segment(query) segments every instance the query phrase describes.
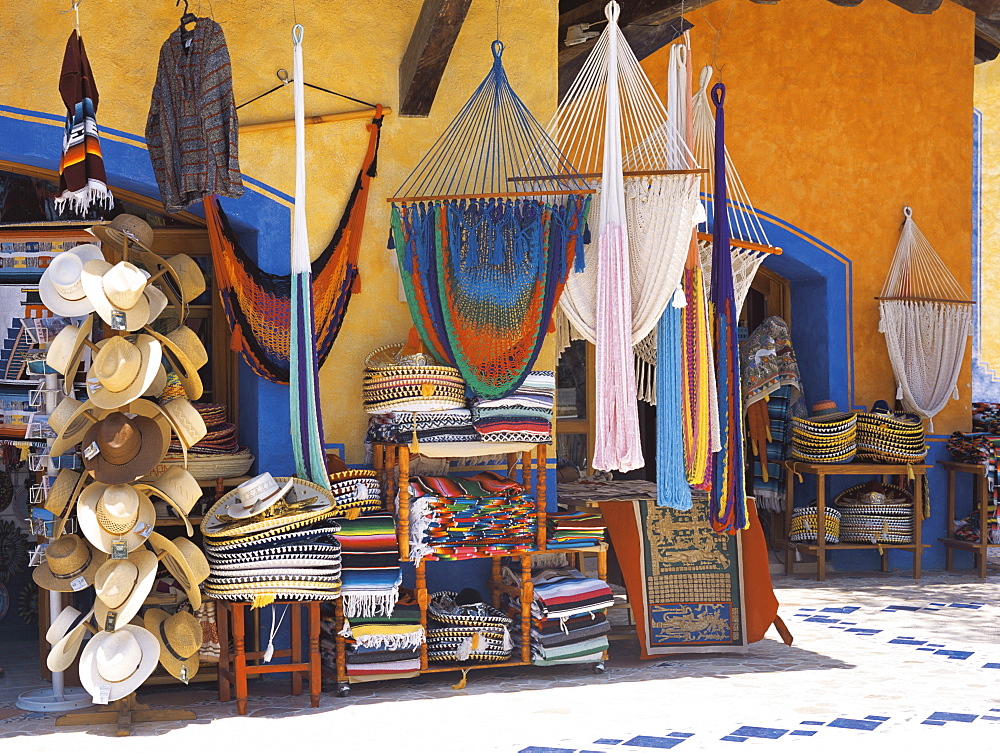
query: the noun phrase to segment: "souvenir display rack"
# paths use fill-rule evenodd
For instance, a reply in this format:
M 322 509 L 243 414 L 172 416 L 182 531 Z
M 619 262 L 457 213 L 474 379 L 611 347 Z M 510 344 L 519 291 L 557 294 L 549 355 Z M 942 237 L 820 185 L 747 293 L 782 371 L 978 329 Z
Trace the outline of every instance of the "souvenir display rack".
M 459 671 L 465 676 L 470 670 L 531 665 L 531 607 L 534 596 L 532 580 L 532 556 L 546 552 L 546 488 L 547 444 L 462 442 L 422 446 L 422 453 L 433 453 L 433 457 L 475 457 L 507 453 L 507 475 L 512 478 L 517 470 L 526 493 L 534 495 L 536 504 L 535 517 L 537 528 L 534 550 L 490 557 L 492 564 L 489 586 L 493 605 L 498 608 L 504 593 L 520 600 L 520 656 L 507 661 L 483 663 L 461 662 L 429 663 L 426 642 L 420 648 L 420 674 Z M 398 494 L 397 536 L 401 562 L 410 561 L 409 520 L 410 503 L 409 484 L 411 451 L 407 445 L 374 443 L 374 468 L 379 472 L 385 509 L 392 512 Z M 347 676 L 345 640 L 340 635 L 344 617 L 342 604 L 339 599 L 336 603 L 336 668 L 337 694 L 342 697 L 349 694 L 349 684 L 353 680 Z M 426 578 L 426 559 L 420 559 L 415 565 L 415 593 L 420 612 L 420 624 L 426 631 L 430 598 Z M 552 550 L 562 554 L 595 553 L 598 560 L 598 579 L 607 580 L 607 545 L 602 546 Z M 518 582 L 516 586 L 505 584 L 502 577 L 502 562 L 504 558 L 519 561 Z M 604 672 L 604 665 L 602 661 L 594 664 L 594 672 Z
M 974 566 L 978 571 L 979 579 L 985 579 L 988 555 L 991 548 L 1000 548 L 1000 544 L 989 543 L 988 509 L 991 496 L 989 486 L 990 482 L 983 464 L 944 461 L 939 464 L 948 472 L 948 488 L 946 521 L 947 525 L 947 537 L 938 539 L 945 545 L 946 571 L 953 571 L 955 550 L 970 551 L 974 556 Z M 956 476 L 959 472 L 973 475 L 972 507 L 978 513 L 980 536 L 980 542 L 966 541 L 955 538 L 956 522 Z
M 793 574 L 794 558 L 790 553 L 793 549 L 817 556 L 817 581 L 824 581 L 826 577 L 826 552 L 832 550 L 876 550 L 880 552 L 882 572 L 888 572 L 888 551 L 892 549 L 913 552 L 913 579 L 921 578 L 921 561 L 923 549 L 928 546 L 920 542 L 923 517 L 923 479 L 931 466 L 919 464 L 906 465 L 898 464 L 853 463 L 835 464 L 798 462 L 789 460 L 785 462 L 786 472 L 786 501 L 784 522 L 785 540 L 776 543 L 789 549 L 785 565 L 786 574 Z M 914 477 L 913 512 L 914 541 L 906 544 L 872 543 L 827 543 L 825 539 L 825 513 L 827 501 L 827 481 L 829 476 L 870 476 L 881 477 L 883 483 L 888 483 L 891 476 L 906 476 L 911 473 Z M 816 476 L 817 538 L 816 543 L 790 542 L 792 515 L 794 509 L 795 475 L 808 474 Z

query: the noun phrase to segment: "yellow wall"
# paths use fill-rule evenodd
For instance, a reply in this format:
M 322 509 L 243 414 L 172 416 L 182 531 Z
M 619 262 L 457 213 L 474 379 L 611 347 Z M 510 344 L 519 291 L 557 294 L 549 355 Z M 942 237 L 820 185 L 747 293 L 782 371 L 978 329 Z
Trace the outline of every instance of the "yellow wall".
M 867 0 L 858 7 L 845 8 L 817 0 L 783 0 L 774 6 L 735 0 L 715 3 L 686 17 L 691 21 L 695 82 L 702 66 L 712 61 L 717 29 L 721 29 L 715 66 L 727 88 L 726 113 L 727 145 L 754 204 L 832 246 L 853 261 L 854 402 L 865 406 L 880 398 L 892 403 L 895 388 L 883 336 L 877 332 L 879 295 L 896 246 L 904 203 L 913 207 L 915 220 L 959 282 L 971 293 L 971 188 L 974 14 L 947 1 L 932 15 L 914 15 L 884 0 Z M 937 435 L 970 427 L 970 345 L 959 381 L 960 399 L 950 403 L 934 422 Z M 643 63 L 660 91 L 664 90 L 667 50 L 661 51 Z M 808 338 L 810 333 L 794 330 L 793 339 Z
M 405 339 L 410 323 L 407 307 L 397 299 L 398 280 L 387 249 L 389 209 L 385 199 L 392 195 L 489 70 L 492 61 L 490 44 L 496 35 L 496 8 L 494 2 L 474 1 L 454 49 L 429 119 L 385 118 L 377 178 L 373 184 L 360 258 L 363 292 L 352 300 L 345 323 L 321 376 L 326 441 L 347 443 L 348 462 L 361 462 L 367 415 L 361 411 L 361 372 L 365 355 L 380 346 Z M 359 0 L 355 2 L 300 0 L 293 4 L 255 0 L 215 0 L 214 17 L 224 28 L 231 57 L 236 101 L 240 103 L 276 85 L 275 70 L 292 68 L 291 28 L 295 21 L 304 24 L 304 65 L 306 81 L 397 109 L 399 65 L 423 0 Z M 80 7 L 81 28 L 101 97 L 98 118 L 100 126 L 143 135 L 160 46 L 176 26 L 179 14 L 170 2 L 124 3 L 119 0 L 85 0 Z M 0 104 L 61 115 L 64 111 L 57 89 L 62 53 L 73 22 L 68 1 L 41 0 L 32 3 L 0 3 L 0 29 L 5 29 Z M 556 105 L 557 3 L 532 0 L 503 0 L 500 17 L 506 70 L 517 92 L 544 125 Z M 368 144 L 363 122 L 314 126 L 307 129 L 308 219 L 313 256 L 326 246 L 335 228 Z M 292 130 L 247 134 L 240 142 L 240 164 L 245 174 L 292 195 L 294 191 L 294 138 Z M 292 100 L 290 88 L 240 110 L 241 120 L 248 123 L 291 118 Z M 348 110 L 357 105 L 306 89 L 307 115 Z M 551 348 L 538 360 L 541 368 L 553 368 Z M 208 13 L 209 3 L 201 3 L 202 14 Z M 58 154 L 58 138 L 53 141 L 54 156 Z
M 995 209 L 1000 205 L 1000 60 L 976 66 L 975 85 L 975 106 L 982 113 L 981 198 L 982 211 L 981 220 L 980 312 L 980 349 L 979 360 L 988 368 L 995 371 L 1000 367 L 1000 304 L 986 292 L 1000 290 L 1000 220 Z M 991 399 L 998 389 L 990 384 L 991 378 L 983 383 L 989 387 L 976 396 Z

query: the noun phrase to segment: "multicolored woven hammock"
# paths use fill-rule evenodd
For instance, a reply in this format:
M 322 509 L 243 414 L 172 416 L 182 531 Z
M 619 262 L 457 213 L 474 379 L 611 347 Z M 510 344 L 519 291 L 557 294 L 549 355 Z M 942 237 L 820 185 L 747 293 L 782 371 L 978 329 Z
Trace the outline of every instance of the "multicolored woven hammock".
M 501 62 L 502 42 L 493 42 L 493 68 L 441 137 L 402 185 L 394 200 L 390 246 L 396 250 L 412 318 L 428 350 L 439 362 L 455 365 L 476 396 L 499 399 L 517 389 L 535 362 L 571 265 L 582 255 L 590 190 L 511 88 Z
M 291 277 L 262 271 L 242 248 L 216 197 L 204 199 L 217 282 L 228 321 L 233 333 L 230 347 L 241 354 L 249 366 L 262 378 L 281 384 L 289 383 L 289 367 L 291 312 Z M 360 291 L 358 255 L 367 206 L 370 182 L 376 175 L 382 116 L 378 107 L 378 114 L 368 126 L 369 141 L 364 161 L 333 238 L 328 246 L 312 264 L 312 286 L 318 366 L 322 366 L 340 330 L 352 293 Z

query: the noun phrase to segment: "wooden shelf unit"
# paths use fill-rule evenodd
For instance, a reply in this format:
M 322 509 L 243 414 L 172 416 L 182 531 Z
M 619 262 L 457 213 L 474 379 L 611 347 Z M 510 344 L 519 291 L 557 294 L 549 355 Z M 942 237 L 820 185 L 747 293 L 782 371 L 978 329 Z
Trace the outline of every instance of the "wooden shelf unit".
M 948 472 L 947 516 L 947 537 L 938 539 L 946 546 L 946 571 L 952 571 L 954 566 L 954 550 L 971 551 L 974 556 L 974 566 L 978 571 L 979 579 L 985 579 L 988 555 L 990 548 L 1000 548 L 1000 544 L 989 544 L 989 530 L 988 526 L 990 489 L 985 466 L 978 464 L 943 461 L 939 464 Z M 979 513 L 980 542 L 974 542 L 955 539 L 956 477 L 957 473 L 967 473 L 973 475 L 972 511 Z
M 913 552 L 913 579 L 920 579 L 922 551 L 927 545 L 921 544 L 921 531 L 923 519 L 923 489 L 922 478 L 931 466 L 920 464 L 907 465 L 901 464 L 851 463 L 837 464 L 810 463 L 789 460 L 784 463 L 786 470 L 786 503 L 784 517 L 785 539 L 777 542 L 787 547 L 785 571 L 789 575 L 793 574 L 794 560 L 792 550 L 802 551 L 817 557 L 817 581 L 824 581 L 826 577 L 826 551 L 831 550 L 876 550 L 880 552 L 882 572 L 888 572 L 888 551 L 893 549 Z M 888 483 L 891 476 L 907 476 L 911 471 L 914 476 L 913 510 L 914 540 L 908 544 L 864 544 L 858 543 L 830 544 L 825 541 L 825 513 L 828 494 L 827 481 L 830 476 L 871 476 L 880 477 L 883 483 Z M 815 475 L 817 480 L 816 504 L 817 508 L 817 539 L 816 543 L 790 542 L 790 534 L 794 505 L 795 477 L 802 474 Z

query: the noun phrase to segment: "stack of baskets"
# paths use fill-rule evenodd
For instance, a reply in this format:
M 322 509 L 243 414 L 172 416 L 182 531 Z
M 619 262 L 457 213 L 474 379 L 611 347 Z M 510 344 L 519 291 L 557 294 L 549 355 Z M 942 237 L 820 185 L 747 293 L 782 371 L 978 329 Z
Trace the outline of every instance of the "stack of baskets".
M 818 541 L 818 507 L 814 506 L 793 508 L 790 537 L 791 542 L 810 543 Z M 836 510 L 826 506 L 824 512 L 824 536 L 826 544 L 836 544 L 840 542 L 841 528 L 841 513 Z
M 793 459 L 811 463 L 847 463 L 854 459 L 856 448 L 857 427 L 855 414 L 839 412 L 817 415 L 807 418 L 792 418 L 792 434 L 790 455 Z
M 481 602 L 462 604 L 456 603 L 460 596 L 453 592 L 440 592 L 432 595 L 428 611 L 428 626 L 426 639 L 429 661 L 438 662 L 503 662 L 511 657 L 513 645 L 509 630 L 513 620 L 491 606 Z
M 374 414 L 382 414 L 397 411 L 431 411 L 464 408 L 466 404 L 466 387 L 459 371 L 451 366 L 433 365 L 427 355 L 422 353 L 406 356 L 401 355 L 404 345 L 394 344 L 376 350 L 367 357 L 363 388 L 363 402 L 365 411 Z
M 840 539 L 846 543 L 894 544 L 912 544 L 914 539 L 913 497 L 899 486 L 871 482 L 852 487 L 839 494 L 833 502 L 841 512 Z
M 885 401 L 877 401 L 872 407 L 871 411 L 857 414 L 857 458 L 878 463 L 901 464 L 920 463 L 926 456 L 928 449 L 925 440 L 923 421 L 914 414 L 895 412 L 890 409 Z

